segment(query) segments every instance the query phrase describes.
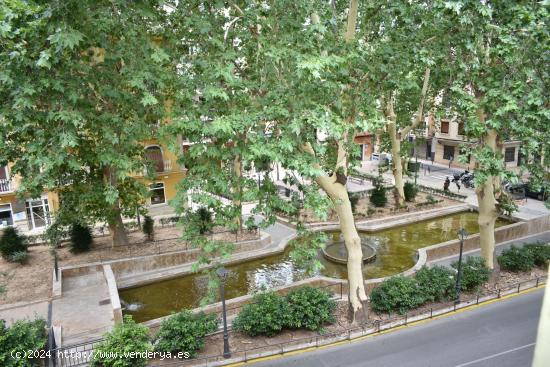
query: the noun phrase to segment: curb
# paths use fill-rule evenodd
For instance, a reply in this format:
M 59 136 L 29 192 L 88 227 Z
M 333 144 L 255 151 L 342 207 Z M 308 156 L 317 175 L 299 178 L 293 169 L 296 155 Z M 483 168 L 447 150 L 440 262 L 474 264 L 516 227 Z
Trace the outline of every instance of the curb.
M 441 319 L 488 305 L 512 298 L 536 291 L 545 287 L 547 284 L 540 284 L 540 285 L 527 289 L 523 290 L 518 293 L 513 293 L 501 296 L 500 298 L 491 299 L 478 304 L 469 305 L 446 313 L 428 318 L 410 322 L 404 325 L 393 327 L 374 333 L 328 344 L 316 347 L 308 347 L 279 354 L 251 359 L 245 362 L 237 362 L 224 365 L 222 366 L 233 367 L 242 366 L 267 361 L 279 359 L 285 357 L 307 353 L 312 351 L 325 349 L 366 340 L 366 339 L 389 333 L 428 322 L 432 320 L 436 320 Z

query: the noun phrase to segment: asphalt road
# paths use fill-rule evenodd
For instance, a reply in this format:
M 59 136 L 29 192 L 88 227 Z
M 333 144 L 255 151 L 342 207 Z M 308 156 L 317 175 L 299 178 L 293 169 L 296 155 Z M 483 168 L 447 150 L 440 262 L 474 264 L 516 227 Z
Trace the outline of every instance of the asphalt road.
M 529 293 L 439 319 L 430 321 L 413 326 L 360 341 L 301 354 L 253 364 L 254 367 L 280 366 L 319 367 L 351 367 L 355 366 L 392 367 L 447 367 L 527 367 L 531 365 L 537 328 L 544 290 L 540 289 Z

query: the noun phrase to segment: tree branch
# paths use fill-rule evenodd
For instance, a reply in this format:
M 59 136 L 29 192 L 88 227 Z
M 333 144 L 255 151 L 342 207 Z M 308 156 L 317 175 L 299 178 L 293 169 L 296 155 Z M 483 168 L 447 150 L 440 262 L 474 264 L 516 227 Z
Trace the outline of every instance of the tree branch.
M 415 119 L 413 123 L 402 131 L 401 136 L 402 138 L 407 136 L 411 130 L 418 126 L 423 119 L 423 113 L 424 105 L 429 84 L 430 76 L 430 68 L 426 68 L 424 77 L 423 86 L 421 94 L 421 97 Z

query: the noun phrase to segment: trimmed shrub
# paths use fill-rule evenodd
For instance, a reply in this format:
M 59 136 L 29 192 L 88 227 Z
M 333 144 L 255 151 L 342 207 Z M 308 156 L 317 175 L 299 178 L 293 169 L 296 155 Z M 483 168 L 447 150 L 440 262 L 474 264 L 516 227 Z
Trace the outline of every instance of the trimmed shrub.
M 153 241 L 154 239 L 154 220 L 148 215 L 147 214 L 144 218 L 143 228 L 142 229 L 144 234 L 145 234 L 148 241 Z
M 273 336 L 281 332 L 288 323 L 289 317 L 289 306 L 285 298 L 273 292 L 267 292 L 255 295 L 252 300 L 252 303 L 245 305 L 233 322 L 233 329 L 244 333 L 249 336 L 264 335 L 269 336 Z
M 321 330 L 324 324 L 333 323 L 335 322 L 334 312 L 336 308 L 336 303 L 328 292 L 312 287 L 303 287 L 291 291 L 286 297 L 289 305 L 289 313 L 290 317 L 288 321 L 288 327 L 297 329 L 302 328 L 310 330 Z
M 16 229 L 12 227 L 7 227 L 9 228 L 4 229 L 2 236 L 0 238 L 0 253 L 3 258 L 8 261 L 11 261 L 14 254 L 18 252 L 26 252 L 27 248 L 25 238 L 24 236 L 20 235 Z
M 370 195 L 370 202 L 376 207 L 383 207 L 387 204 L 386 189 L 385 187 L 380 185 L 371 190 Z
M 500 265 L 503 269 L 515 272 L 528 271 L 532 269 L 535 265 L 533 253 L 529 248 L 524 247 L 520 248 L 512 246 L 508 249 L 503 251 L 501 255 L 497 257 Z
M 523 247 L 529 250 L 533 257 L 534 264 L 537 266 L 546 268 L 548 265 L 548 261 L 550 261 L 550 245 L 546 244 L 538 243 L 528 244 Z
M 185 352 L 189 353 L 189 358 L 196 357 L 196 352 L 204 347 L 204 336 L 217 330 L 219 322 L 215 314 L 206 315 L 204 314 L 194 314 L 188 310 L 184 310 L 171 316 L 163 321 L 155 338 L 155 351 L 175 353 L 181 352 Z
M 420 293 L 419 288 L 415 279 L 402 276 L 395 276 L 383 281 L 380 285 L 372 290 L 370 297 L 373 310 L 378 313 L 385 313 L 398 312 L 399 314 L 403 314 L 419 306 L 425 302 L 424 298 Z
M 107 333 L 104 340 L 94 347 L 94 356 L 90 364 L 91 367 L 143 367 L 147 365 L 147 360 L 144 355 L 148 352 L 152 352 L 153 348 L 149 340 L 148 327 L 135 323 L 130 315 L 125 315 L 123 323 L 115 325 L 111 332 Z M 133 358 L 124 358 L 124 352 L 136 352 Z
M 84 252 L 89 251 L 93 243 L 93 239 L 91 231 L 89 226 L 78 223 L 73 223 L 71 226 L 69 235 L 70 237 L 71 251 L 74 253 Z
M 408 181 L 404 183 L 404 190 L 405 200 L 408 202 L 413 202 L 415 199 L 418 192 L 417 186 L 413 183 Z
M 45 320 L 40 319 L 34 320 L 18 320 L 7 329 L 4 320 L 0 320 L 0 365 L 7 367 L 20 367 L 35 366 L 39 365 L 40 360 L 34 359 L 19 359 L 13 358 L 12 353 L 28 351 L 28 350 L 39 351 L 43 349 L 46 345 L 47 337 Z
M 461 273 L 462 271 L 461 280 L 461 290 L 466 291 L 477 291 L 482 284 L 486 283 L 489 279 L 491 272 L 491 270 L 486 266 L 485 261 L 482 257 L 472 257 L 467 258 L 463 263 Z M 457 270 L 458 262 L 453 262 L 451 266 Z
M 433 301 L 437 302 L 445 300 L 454 299 L 456 296 L 454 272 L 448 268 L 440 266 L 428 267 L 424 266 L 416 273 L 415 278 L 419 288 L 419 292 L 426 301 Z

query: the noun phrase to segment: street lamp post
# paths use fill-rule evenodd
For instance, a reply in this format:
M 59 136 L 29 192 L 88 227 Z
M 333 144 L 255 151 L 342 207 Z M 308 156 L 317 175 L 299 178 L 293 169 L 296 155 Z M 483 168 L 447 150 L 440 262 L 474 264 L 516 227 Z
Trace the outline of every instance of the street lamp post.
M 459 237 L 460 241 L 460 248 L 458 265 L 457 270 L 457 276 L 456 283 L 455 287 L 457 295 L 456 298 L 456 303 L 460 303 L 461 281 L 461 273 L 462 261 L 463 249 L 464 239 L 468 236 L 468 232 L 463 228 L 461 228 L 457 233 Z
M 220 280 L 220 293 L 222 305 L 223 323 L 224 330 L 223 333 L 224 349 L 223 354 L 224 358 L 230 358 L 231 356 L 228 339 L 227 320 L 225 298 L 225 291 L 224 287 L 229 271 L 222 266 L 215 271 Z

